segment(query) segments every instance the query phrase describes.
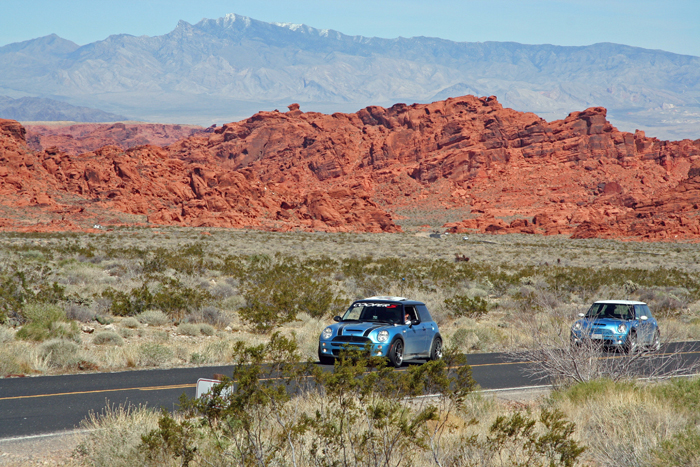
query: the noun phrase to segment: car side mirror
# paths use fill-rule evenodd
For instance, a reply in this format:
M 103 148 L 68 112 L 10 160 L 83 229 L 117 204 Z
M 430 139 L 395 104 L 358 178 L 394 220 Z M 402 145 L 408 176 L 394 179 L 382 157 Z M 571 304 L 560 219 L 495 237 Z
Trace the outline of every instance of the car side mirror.
M 416 325 L 420 323 L 420 321 L 416 319 L 415 319 L 411 321 L 411 325 Z
M 342 318 L 339 316 L 334 316 L 333 319 L 334 321 L 338 322 L 342 321 Z
M 649 320 L 648 319 L 648 317 L 646 316 L 641 316 L 640 320 L 641 319 L 643 321 Z
M 585 315 L 584 313 L 578 313 L 578 316 L 582 318 L 586 316 Z

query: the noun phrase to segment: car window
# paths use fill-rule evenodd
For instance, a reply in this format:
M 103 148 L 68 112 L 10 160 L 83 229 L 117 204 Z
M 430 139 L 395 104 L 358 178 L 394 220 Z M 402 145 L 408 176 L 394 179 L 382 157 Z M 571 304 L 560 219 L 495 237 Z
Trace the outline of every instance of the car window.
M 627 320 L 634 319 L 634 311 L 632 306 L 626 305 L 616 305 L 614 311 L 614 318 L 619 319 Z
M 416 306 L 419 313 L 421 322 L 428 322 L 433 321 L 433 320 L 425 304 L 421 304 Z
M 404 307 L 405 311 L 405 314 L 408 315 L 409 319 L 412 320 L 420 320 L 416 312 L 416 311 L 415 307 L 411 306 L 406 306 Z
M 375 321 L 393 323 L 403 323 L 403 307 L 397 304 L 375 303 L 354 303 L 345 313 L 342 320 Z
M 634 314 L 631 306 L 623 304 L 612 304 L 599 303 L 593 304 L 586 314 L 587 317 L 591 317 L 615 319 L 619 319 L 626 320 L 633 319 Z
M 343 320 L 359 320 L 361 312 L 362 312 L 362 307 L 353 307 L 351 306 L 347 311 L 343 317 Z
M 641 305 L 636 305 L 634 306 L 635 310 L 635 315 L 636 319 L 639 319 L 643 317 L 648 317 L 647 311 L 648 307 L 645 311 L 645 307 Z
M 648 306 L 648 305 L 644 304 L 646 305 L 641 305 L 642 309 L 644 310 L 645 316 L 646 316 L 650 319 L 653 318 L 652 314 Z

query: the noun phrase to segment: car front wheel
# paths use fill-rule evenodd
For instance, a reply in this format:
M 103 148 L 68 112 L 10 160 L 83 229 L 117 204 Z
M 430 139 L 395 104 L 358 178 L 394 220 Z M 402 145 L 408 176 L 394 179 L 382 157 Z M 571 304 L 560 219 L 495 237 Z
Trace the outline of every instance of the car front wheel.
M 391 345 L 389 352 L 389 359 L 392 365 L 397 368 L 401 367 L 403 360 L 404 344 L 402 340 L 398 339 Z
M 440 337 L 436 337 L 433 341 L 431 348 L 430 355 L 429 359 L 433 361 L 442 359 L 442 340 Z

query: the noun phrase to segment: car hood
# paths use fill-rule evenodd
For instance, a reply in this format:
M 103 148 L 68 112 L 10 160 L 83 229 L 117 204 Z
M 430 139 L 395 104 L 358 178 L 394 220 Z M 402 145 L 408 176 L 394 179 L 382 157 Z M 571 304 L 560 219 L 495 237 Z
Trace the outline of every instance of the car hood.
M 610 318 L 584 318 L 579 321 L 585 326 L 597 326 L 616 327 L 623 323 L 627 323 L 627 320 Z
M 348 322 L 343 322 L 333 325 L 337 330 L 337 334 L 340 335 L 368 336 L 370 332 L 384 328 L 393 328 L 400 327 L 389 323 L 367 322 L 361 322 L 352 321 Z

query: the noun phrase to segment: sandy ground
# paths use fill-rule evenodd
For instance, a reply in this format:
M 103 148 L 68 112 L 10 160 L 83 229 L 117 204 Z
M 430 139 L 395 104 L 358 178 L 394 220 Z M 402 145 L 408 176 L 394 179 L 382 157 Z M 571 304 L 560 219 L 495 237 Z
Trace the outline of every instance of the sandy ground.
M 72 457 L 73 452 L 81 440 L 81 435 L 86 432 L 77 430 L 28 437 L 0 439 L 0 466 L 25 466 L 46 465 L 51 466 L 76 465 Z

